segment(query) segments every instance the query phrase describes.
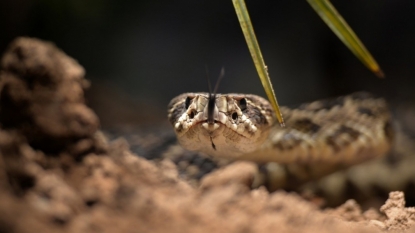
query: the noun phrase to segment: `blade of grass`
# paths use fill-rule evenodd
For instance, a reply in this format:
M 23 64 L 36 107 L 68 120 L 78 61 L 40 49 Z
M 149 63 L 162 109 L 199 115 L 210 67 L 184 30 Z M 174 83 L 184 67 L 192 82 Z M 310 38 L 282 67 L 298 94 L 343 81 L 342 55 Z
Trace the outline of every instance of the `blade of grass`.
M 323 20 L 339 38 L 355 55 L 364 65 L 378 76 L 378 77 L 383 78 L 384 74 L 375 60 L 370 53 L 356 35 L 346 22 L 330 2 L 329 0 L 307 0 L 312 7 L 319 15 Z
M 263 59 L 261 51 L 258 44 L 246 6 L 244 0 L 232 0 L 240 24 L 246 41 L 262 84 L 264 88 L 268 98 L 272 105 L 276 114 L 277 119 L 281 126 L 285 126 L 284 121 L 281 113 L 279 107 L 266 66 Z

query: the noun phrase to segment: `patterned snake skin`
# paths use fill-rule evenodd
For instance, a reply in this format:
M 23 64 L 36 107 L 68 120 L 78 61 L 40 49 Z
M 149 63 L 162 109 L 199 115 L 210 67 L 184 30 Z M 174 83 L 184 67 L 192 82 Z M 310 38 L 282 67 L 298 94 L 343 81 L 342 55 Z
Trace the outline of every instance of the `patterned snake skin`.
M 206 111 L 210 96 L 205 93 L 197 93 L 183 94 L 173 99 L 168 108 L 168 119 L 175 129 L 174 133 L 163 126 L 124 130 L 122 134 L 130 142 L 133 152 L 150 159 L 170 159 L 177 165 L 182 177 L 197 186 L 199 180 L 206 174 L 230 163 L 236 159 L 256 161 L 260 169 L 256 186 L 264 185 L 271 191 L 281 188 L 303 192 L 311 191 L 325 197 L 328 205 L 336 205 L 348 198 L 363 199 L 376 195 L 383 197 L 391 190 L 411 190 L 415 183 L 415 163 L 414 148 L 410 148 L 414 140 L 402 133 L 402 127 L 391 122 L 391 115 L 384 100 L 365 93 L 362 92 L 334 99 L 318 101 L 292 108 L 283 107 L 282 111 L 286 122 L 286 128 L 281 128 L 274 124 L 273 114 L 267 101 L 259 96 L 235 94 L 224 95 L 216 94 L 218 113 L 213 114 L 213 123 L 225 125 L 228 129 L 222 131 L 226 137 L 220 139 L 221 135 L 207 134 L 197 130 L 213 130 L 215 126 L 203 126 L 209 115 Z M 233 146 L 237 137 L 228 130 L 233 127 L 241 135 L 255 138 L 255 144 L 245 141 L 240 153 Z M 119 135 L 119 133 L 109 131 L 109 135 Z M 231 147 L 224 149 L 229 141 Z M 227 142 L 217 141 L 232 138 Z M 243 129 L 238 129 L 238 125 L 243 125 Z M 254 114 L 266 114 L 261 117 Z M 260 132 L 266 136 L 256 134 Z M 222 117 L 218 112 L 223 112 Z M 232 150 L 229 156 L 228 150 Z
M 280 164 L 272 166 L 274 171 L 280 173 L 283 178 L 273 185 L 276 189 L 299 184 L 309 180 L 319 178 L 332 172 L 378 157 L 382 157 L 390 150 L 393 137 L 389 111 L 384 100 L 375 98 L 368 93 L 357 93 L 332 100 L 320 101 L 302 105 L 292 109 L 284 107 L 281 109 L 286 121 L 286 127 L 282 128 L 274 125 L 274 118 L 271 106 L 265 99 L 254 95 L 234 94 L 223 95 L 217 94 L 212 101 L 212 120 L 209 124 L 209 95 L 205 93 L 187 93 L 174 98 L 170 103 L 168 109 L 168 119 L 173 126 L 179 142 L 185 149 L 202 152 L 213 157 L 249 160 L 262 163 L 274 162 Z M 291 176 L 287 183 L 287 176 Z

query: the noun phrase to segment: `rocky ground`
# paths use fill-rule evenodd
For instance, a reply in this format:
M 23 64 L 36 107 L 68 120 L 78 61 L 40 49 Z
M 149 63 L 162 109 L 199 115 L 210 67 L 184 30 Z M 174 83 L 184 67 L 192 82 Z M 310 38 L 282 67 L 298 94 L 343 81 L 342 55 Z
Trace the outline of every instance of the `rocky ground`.
M 386 202 L 379 210 L 371 209 L 363 212 L 357 203 L 351 200 L 337 208 L 320 210 L 312 203 L 304 200 L 294 193 L 280 191 L 270 194 L 265 189 L 249 190 L 257 166 L 247 162 L 239 162 L 210 174 L 203 179 L 199 188 L 195 188 L 178 178 L 177 167 L 167 159 L 157 165 L 132 153 L 126 141 L 121 138 L 110 143 L 99 130 L 99 120 L 95 113 L 85 105 L 84 90 L 90 85 L 84 78 L 84 69 L 73 59 L 66 55 L 52 44 L 29 38 L 20 38 L 13 41 L 1 60 L 0 95 L 0 232 L 247 232 L 353 232 L 414 231 L 415 209 L 405 207 L 404 192 L 392 192 Z

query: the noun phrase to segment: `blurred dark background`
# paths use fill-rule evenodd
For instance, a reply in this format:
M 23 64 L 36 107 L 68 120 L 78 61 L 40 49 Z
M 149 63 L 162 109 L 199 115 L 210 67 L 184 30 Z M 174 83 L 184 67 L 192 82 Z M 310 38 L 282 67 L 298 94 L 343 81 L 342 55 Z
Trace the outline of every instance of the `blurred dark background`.
M 231 1 L 169 1 L 153 0 L 149 1 L 83 0 L 0 0 L 0 51 L 4 52 L 9 42 L 18 36 L 30 36 L 52 41 L 86 68 L 88 79 L 92 81 L 91 89 L 87 92 L 88 103 L 99 115 L 104 127 L 122 124 L 141 124 L 154 123 L 166 119 L 166 106 L 171 98 L 183 92 L 207 91 L 206 70 L 207 66 L 211 80 L 215 82 L 221 68 L 225 67 L 226 75 L 220 86 L 220 92 L 241 92 L 265 95 L 246 45 Z M 336 0 L 332 2 L 354 30 L 379 63 L 386 75 L 386 79 L 378 79 L 341 43 L 305 1 L 266 0 L 262 1 L 247 0 L 247 4 L 262 51 L 281 105 L 287 105 L 364 90 L 383 96 L 392 101 L 415 100 L 415 2 L 407 0 Z

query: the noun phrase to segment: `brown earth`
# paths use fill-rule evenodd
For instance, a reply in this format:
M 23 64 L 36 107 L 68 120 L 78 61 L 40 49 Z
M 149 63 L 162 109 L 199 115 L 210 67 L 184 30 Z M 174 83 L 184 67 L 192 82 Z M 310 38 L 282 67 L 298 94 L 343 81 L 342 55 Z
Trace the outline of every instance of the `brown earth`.
M 52 44 L 29 38 L 18 38 L 10 45 L 1 62 L 2 69 L 0 80 L 0 232 L 247 232 L 373 232 L 414 230 L 415 208 L 405 208 L 403 192 L 393 192 L 379 211 L 372 209 L 362 212 L 358 204 L 351 200 L 336 209 L 319 210 L 313 203 L 304 200 L 294 193 L 288 193 L 281 191 L 270 194 L 263 187 L 253 191 L 249 188 L 257 167 L 248 162 L 239 162 L 206 176 L 197 190 L 181 179 L 173 162 L 166 160 L 157 165 L 130 152 L 127 142 L 122 139 L 109 143 L 99 130 L 99 120 L 93 111 L 85 105 L 84 90 L 90 85 L 84 78 L 84 70 L 76 61 L 66 55 Z

